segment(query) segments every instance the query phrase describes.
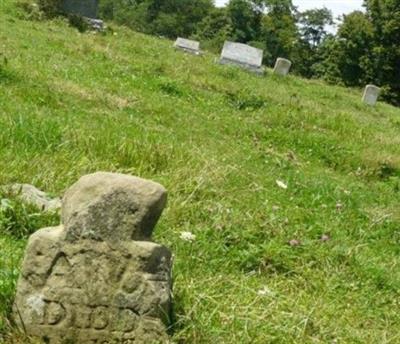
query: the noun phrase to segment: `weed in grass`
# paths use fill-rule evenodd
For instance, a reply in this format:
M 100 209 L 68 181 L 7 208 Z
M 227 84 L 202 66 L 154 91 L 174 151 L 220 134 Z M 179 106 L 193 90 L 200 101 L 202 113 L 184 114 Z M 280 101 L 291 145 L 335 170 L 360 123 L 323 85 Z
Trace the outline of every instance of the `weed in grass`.
M 184 92 L 177 84 L 176 82 L 169 80 L 160 80 L 159 85 L 159 89 L 164 93 L 173 96 L 179 97 L 183 96 Z
M 8 58 L 4 55 L 0 53 L 0 84 L 4 84 L 6 85 L 16 81 L 17 77 L 16 77 L 15 73 L 13 73 L 8 65 L 9 65 L 9 63 Z
M 239 110 L 250 111 L 254 111 L 265 107 L 266 103 L 266 102 L 263 98 L 252 95 L 250 91 L 246 92 L 247 91 L 243 91 L 238 94 L 229 92 L 227 92 L 226 96 L 229 103 L 235 108 Z

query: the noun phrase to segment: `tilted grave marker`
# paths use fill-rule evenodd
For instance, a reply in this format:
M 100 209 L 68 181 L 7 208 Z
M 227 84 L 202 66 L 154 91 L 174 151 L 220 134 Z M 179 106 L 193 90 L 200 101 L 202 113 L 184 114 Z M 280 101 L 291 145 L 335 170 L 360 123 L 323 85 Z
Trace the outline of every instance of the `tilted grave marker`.
M 43 211 L 48 211 L 52 212 L 57 211 L 61 208 L 61 199 L 57 197 L 53 198 L 44 192 L 38 189 L 34 186 L 29 184 L 20 184 L 16 183 L 16 184 L 7 185 L 2 187 L 0 187 L 0 191 L 4 191 L 12 195 L 27 204 L 33 205 Z
M 375 106 L 378 100 L 381 89 L 378 87 L 374 85 L 367 85 L 364 91 L 363 98 L 362 96 L 362 101 L 366 104 L 371 106 Z
M 178 37 L 174 45 L 175 48 L 180 49 L 193 54 L 198 55 L 200 54 L 200 43 L 197 41 L 186 39 Z
M 291 61 L 283 58 L 278 58 L 276 61 L 276 63 L 274 69 L 274 74 L 285 76 L 289 73 L 292 63 Z
M 152 231 L 166 203 L 166 190 L 159 184 L 131 176 L 109 173 L 96 173 L 82 178 L 67 191 L 63 199 L 62 210 L 62 223 L 59 227 L 42 229 L 32 235 L 29 239 L 18 284 L 13 313 L 17 325 L 30 336 L 38 337 L 50 344 L 77 343 L 82 344 L 107 343 L 167 343 L 166 325 L 169 317 L 171 298 L 171 254 L 168 249 L 151 241 Z
M 220 61 L 218 61 L 222 64 L 234 64 L 242 67 L 254 72 L 261 74 L 263 73 L 262 63 L 263 57 L 263 50 L 255 48 L 245 44 L 226 41 L 223 48 L 221 55 Z

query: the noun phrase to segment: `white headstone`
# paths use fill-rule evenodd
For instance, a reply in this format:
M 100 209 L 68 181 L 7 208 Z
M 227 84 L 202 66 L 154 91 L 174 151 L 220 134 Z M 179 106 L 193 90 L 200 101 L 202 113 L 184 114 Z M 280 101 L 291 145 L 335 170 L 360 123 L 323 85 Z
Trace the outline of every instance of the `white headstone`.
M 200 54 L 200 43 L 197 41 L 186 39 L 178 37 L 175 43 L 174 42 L 174 47 L 180 49 L 184 50 L 184 51 L 198 55 Z
M 276 61 L 276 63 L 274 69 L 274 74 L 285 76 L 289 73 L 292 63 L 290 60 L 282 58 L 278 58 Z
M 364 91 L 363 97 L 362 100 L 365 104 L 373 106 L 376 105 L 380 92 L 380 88 L 374 85 L 367 85 Z
M 221 55 L 220 62 L 222 64 L 235 64 L 255 72 L 258 73 L 263 73 L 262 65 L 263 55 L 263 50 L 255 48 L 245 44 L 226 41 L 223 48 Z

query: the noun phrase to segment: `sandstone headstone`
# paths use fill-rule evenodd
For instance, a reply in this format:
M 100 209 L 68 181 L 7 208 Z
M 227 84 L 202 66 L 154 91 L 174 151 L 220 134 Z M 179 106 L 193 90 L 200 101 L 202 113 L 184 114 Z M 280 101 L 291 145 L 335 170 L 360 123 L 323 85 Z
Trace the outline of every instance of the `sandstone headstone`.
M 291 61 L 283 58 L 278 58 L 275 65 L 274 70 L 274 74 L 285 76 L 289 73 L 292 63 Z
M 193 54 L 198 55 L 200 54 L 200 43 L 197 41 L 186 39 L 178 37 L 174 45 L 175 48 L 180 49 Z
M 61 10 L 66 13 L 69 14 L 73 14 L 78 15 L 84 17 L 93 18 L 97 18 L 97 14 L 98 10 L 99 0 L 61 0 Z
M 31 204 L 44 211 L 58 211 L 61 207 L 61 200 L 58 198 L 53 198 L 44 192 L 38 189 L 34 186 L 29 184 L 13 184 L 8 186 L 3 187 L 3 191 L 9 192 L 19 198 L 26 203 Z
M 262 64 L 263 54 L 263 50 L 255 48 L 245 44 L 226 41 L 223 48 L 220 59 L 220 64 L 233 64 L 238 65 L 251 71 L 261 74 L 263 73 Z
M 150 241 L 153 229 L 166 203 L 166 190 L 159 184 L 135 177 L 110 173 L 96 173 L 82 178 L 67 191 L 63 199 L 62 212 L 62 226 L 42 229 L 32 235 L 29 239 L 18 284 L 13 313 L 16 323 L 31 336 L 40 338 L 50 344 L 78 343 L 103 344 L 164 343 L 168 341 L 166 330 L 169 319 L 171 299 L 171 255 L 168 249 Z
M 362 100 L 365 104 L 373 106 L 377 103 L 380 92 L 380 88 L 374 85 L 367 85 L 364 91 L 363 97 Z

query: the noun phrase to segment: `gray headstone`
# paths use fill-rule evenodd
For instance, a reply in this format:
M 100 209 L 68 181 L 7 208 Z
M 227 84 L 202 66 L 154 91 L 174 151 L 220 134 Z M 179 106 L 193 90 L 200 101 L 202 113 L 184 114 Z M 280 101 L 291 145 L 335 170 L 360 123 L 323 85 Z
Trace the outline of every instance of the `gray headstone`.
M 84 17 L 93 18 L 97 18 L 97 16 L 99 0 L 62 0 L 61 3 L 61 10 L 66 13 L 69 14 L 73 14 L 78 15 Z
M 278 58 L 276 61 L 276 63 L 274 69 L 274 74 L 285 76 L 289 73 L 292 63 L 290 60 L 282 58 Z
M 257 73 L 263 73 L 262 65 L 263 55 L 263 50 L 255 48 L 245 44 L 226 41 L 223 48 L 220 59 L 220 64 L 235 64 Z
M 364 91 L 364 93 L 362 99 L 362 100 L 365 104 L 373 106 L 377 103 L 380 92 L 380 88 L 374 85 L 367 85 Z
M 88 24 L 92 30 L 100 32 L 103 32 L 104 30 L 105 29 L 103 20 L 99 19 L 89 18 L 87 18 L 85 19 Z
M 181 49 L 187 52 L 198 55 L 200 54 L 200 43 L 197 41 L 187 39 L 178 37 L 175 43 L 174 42 L 174 47 L 178 49 Z
M 11 184 L 0 189 L 11 194 L 25 203 L 34 205 L 41 210 L 46 211 L 59 211 L 61 207 L 61 198 L 53 198 L 44 192 L 36 188 L 35 186 L 27 184 Z
M 13 311 L 14 318 L 18 327 L 32 337 L 37 337 L 50 344 L 73 343 L 86 344 L 119 343 L 123 344 L 140 343 L 168 343 L 167 331 L 171 302 L 171 255 L 170 250 L 151 241 L 152 231 L 166 203 L 166 190 L 159 184 L 132 176 L 109 173 L 96 173 L 83 177 L 65 193 L 62 206 L 62 223 L 59 227 L 40 229 L 29 238 L 18 284 Z

